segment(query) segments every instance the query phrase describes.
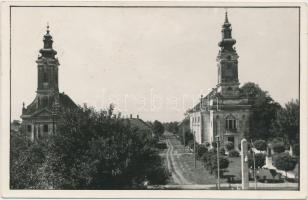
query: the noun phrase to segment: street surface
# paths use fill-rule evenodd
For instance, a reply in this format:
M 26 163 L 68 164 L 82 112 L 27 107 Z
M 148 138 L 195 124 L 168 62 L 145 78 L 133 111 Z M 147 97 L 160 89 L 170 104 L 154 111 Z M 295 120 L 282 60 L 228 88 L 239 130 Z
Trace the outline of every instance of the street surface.
M 169 184 L 161 186 L 150 186 L 149 189 L 213 189 L 218 188 L 216 184 L 217 180 L 213 174 L 209 174 L 203 166 L 201 162 L 197 160 L 197 169 L 194 168 L 194 154 L 187 149 L 185 151 L 183 146 L 174 134 L 165 131 L 164 135 L 167 148 L 166 152 L 159 155 L 164 156 L 166 160 L 166 164 L 168 168 L 171 173 L 171 179 Z M 257 182 L 258 189 L 268 189 L 274 190 L 276 189 L 295 190 L 299 187 L 297 183 L 290 183 L 288 182 L 271 184 L 269 183 L 261 183 Z M 228 189 L 235 190 L 241 188 L 241 184 L 237 183 L 231 184 L 227 183 L 225 179 L 221 179 L 221 189 Z M 249 183 L 249 188 L 253 190 L 255 185 L 254 181 Z

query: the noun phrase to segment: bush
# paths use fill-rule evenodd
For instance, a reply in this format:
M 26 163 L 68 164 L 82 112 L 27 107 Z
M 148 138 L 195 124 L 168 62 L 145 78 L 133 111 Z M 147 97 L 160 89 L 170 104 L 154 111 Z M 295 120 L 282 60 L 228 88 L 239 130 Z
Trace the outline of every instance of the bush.
M 277 169 L 282 170 L 286 172 L 294 169 L 296 165 L 296 161 L 287 153 L 281 153 L 277 155 L 276 154 L 273 158 L 274 160 L 273 164 Z
M 237 151 L 233 149 L 234 150 L 229 151 L 229 157 L 239 157 L 240 155 L 241 154 Z
M 203 155 L 201 158 L 204 164 L 204 166 L 211 174 L 215 173 L 217 176 L 217 153 L 216 149 L 210 149 L 210 150 L 203 154 Z M 220 173 L 222 176 L 224 169 L 226 169 L 229 165 L 229 161 L 226 157 L 221 155 L 219 158 L 220 164 Z
M 221 175 L 222 177 L 224 169 L 228 168 L 229 164 L 229 160 L 224 156 L 220 156 L 219 159 L 220 177 Z M 215 173 L 216 176 L 217 174 L 217 156 L 215 155 L 214 154 L 211 158 L 211 173 Z
M 283 153 L 285 151 L 285 147 L 283 143 L 281 142 L 277 142 L 279 143 L 274 143 L 272 147 L 275 153 Z
M 210 147 L 210 143 L 209 142 L 205 142 L 205 147 L 208 147 L 206 148 Z
M 212 142 L 212 146 L 213 148 L 217 148 L 217 143 L 216 142 Z
M 275 169 L 271 169 L 269 170 L 273 178 L 274 180 L 277 175 L 277 171 Z
M 225 155 L 225 148 L 224 147 L 220 147 L 219 152 L 221 155 Z
M 201 159 L 201 158 L 203 155 L 204 154 L 209 150 L 203 145 L 199 145 L 197 149 L 197 159 Z
M 260 151 L 265 151 L 267 147 L 267 145 L 265 141 L 263 140 L 256 140 L 254 143 L 255 148 Z
M 262 168 L 265 164 L 265 155 L 262 153 L 259 153 L 255 154 L 255 167 L 258 168 Z M 248 155 L 248 164 L 249 168 L 253 168 L 254 166 L 253 159 L 253 155 L 252 153 Z
M 234 145 L 233 142 L 228 141 L 225 145 L 225 146 L 228 152 L 229 151 L 230 151 L 234 149 Z

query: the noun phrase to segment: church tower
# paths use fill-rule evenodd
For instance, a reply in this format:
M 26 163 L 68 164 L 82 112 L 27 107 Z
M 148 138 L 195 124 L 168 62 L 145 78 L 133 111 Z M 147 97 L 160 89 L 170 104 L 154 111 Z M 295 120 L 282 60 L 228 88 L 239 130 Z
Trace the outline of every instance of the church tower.
M 77 105 L 73 102 L 69 96 L 63 93 L 59 93 L 58 80 L 58 68 L 60 64 L 58 60 L 55 56 L 57 53 L 53 48 L 53 39 L 50 33 L 49 26 L 47 26 L 47 30 L 45 35 L 43 37 L 43 48 L 39 50 L 40 54 L 36 60 L 37 66 L 37 86 L 36 97 L 26 108 L 23 102 L 22 115 L 21 114 L 22 122 L 22 130 L 32 141 L 51 134 L 55 134 L 57 129 L 57 119 L 60 114 L 65 110 L 72 109 L 76 109 Z
M 53 48 L 52 46 L 53 42 L 52 36 L 50 35 L 49 26 L 47 26 L 47 31 L 45 35 L 43 40 L 44 44 L 43 48 L 39 51 L 41 55 L 38 58 L 36 62 L 38 66 L 38 82 L 37 93 L 41 95 L 52 95 L 58 92 L 59 91 L 58 86 L 58 68 L 59 64 L 58 59 L 54 57 L 57 53 Z
M 231 25 L 228 20 L 228 14 L 226 11 L 225 16 L 225 21 L 222 27 L 222 39 L 219 43 L 220 50 L 217 57 L 218 69 L 218 79 L 217 90 L 222 96 L 231 97 L 233 96 L 236 97 L 239 95 L 239 91 L 238 68 L 238 59 L 239 57 L 234 47 L 233 46 L 236 42 L 236 40 L 232 38 L 232 30 Z
M 219 139 L 222 146 L 228 143 L 232 143 L 235 150 L 238 150 L 238 146 L 242 138 L 249 135 L 250 127 L 251 106 L 251 102 L 249 98 L 240 94 L 239 90 L 238 63 L 238 59 L 239 57 L 234 47 L 236 40 L 232 38 L 232 30 L 228 18 L 228 13 L 226 12 L 224 21 L 221 32 L 222 34 L 222 39 L 218 44 L 220 48 L 217 58 L 218 80 L 216 87 L 211 90 L 205 97 L 202 96 L 200 101 L 196 106 L 192 108 L 189 115 L 190 117 L 190 129 L 195 134 L 197 143 L 206 143 L 211 144 Z

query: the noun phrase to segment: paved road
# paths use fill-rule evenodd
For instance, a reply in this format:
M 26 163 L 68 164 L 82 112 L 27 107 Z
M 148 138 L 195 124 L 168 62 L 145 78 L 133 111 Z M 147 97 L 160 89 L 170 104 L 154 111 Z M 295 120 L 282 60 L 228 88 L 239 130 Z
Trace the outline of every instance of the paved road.
M 179 167 L 180 165 L 175 157 L 179 155 L 186 154 L 191 154 L 191 153 L 175 151 L 174 144 L 169 140 L 173 140 L 178 139 L 171 133 L 166 132 L 165 134 L 167 147 L 168 147 L 167 151 L 165 154 L 169 171 L 172 173 L 172 177 L 174 184 L 166 185 L 162 186 L 158 186 L 159 188 L 154 187 L 151 189 L 208 189 L 216 189 L 216 185 L 212 184 L 205 185 L 201 184 L 197 184 L 190 180 L 190 177 L 184 177 L 183 172 L 181 167 Z M 258 189 L 272 189 L 274 190 L 286 188 L 290 190 L 296 190 L 299 184 L 295 183 L 288 183 L 272 184 L 258 183 Z M 220 188 L 229 189 L 239 189 L 241 188 L 241 184 L 232 184 L 232 188 L 228 183 L 222 183 Z M 253 190 L 254 188 L 254 182 L 250 182 L 252 183 L 249 183 L 250 188 L 248 189 Z
M 177 184 L 184 185 L 188 185 L 193 184 L 189 181 L 184 177 L 182 172 L 178 166 L 178 165 L 175 160 L 174 155 L 175 157 L 174 148 L 172 144 L 169 139 L 166 139 L 166 142 L 168 149 L 166 154 L 167 164 L 169 170 L 172 174 L 172 177 L 176 185 Z

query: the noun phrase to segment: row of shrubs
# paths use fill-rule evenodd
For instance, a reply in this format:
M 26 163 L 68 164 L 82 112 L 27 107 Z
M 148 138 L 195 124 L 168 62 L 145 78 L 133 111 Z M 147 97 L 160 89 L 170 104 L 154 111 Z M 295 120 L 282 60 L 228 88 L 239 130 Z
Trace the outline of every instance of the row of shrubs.
M 209 146 L 207 147 L 204 145 L 197 145 L 196 152 L 196 158 L 202 162 L 204 166 L 211 174 L 215 174 L 216 177 L 217 175 L 217 148 L 211 148 L 210 150 Z M 220 148 L 219 151 L 220 157 L 219 155 L 220 171 L 220 176 L 223 176 L 223 172 L 224 172 L 227 167 L 228 169 L 229 164 L 229 160 L 228 159 L 226 155 L 225 157 L 225 150 L 222 148 Z

